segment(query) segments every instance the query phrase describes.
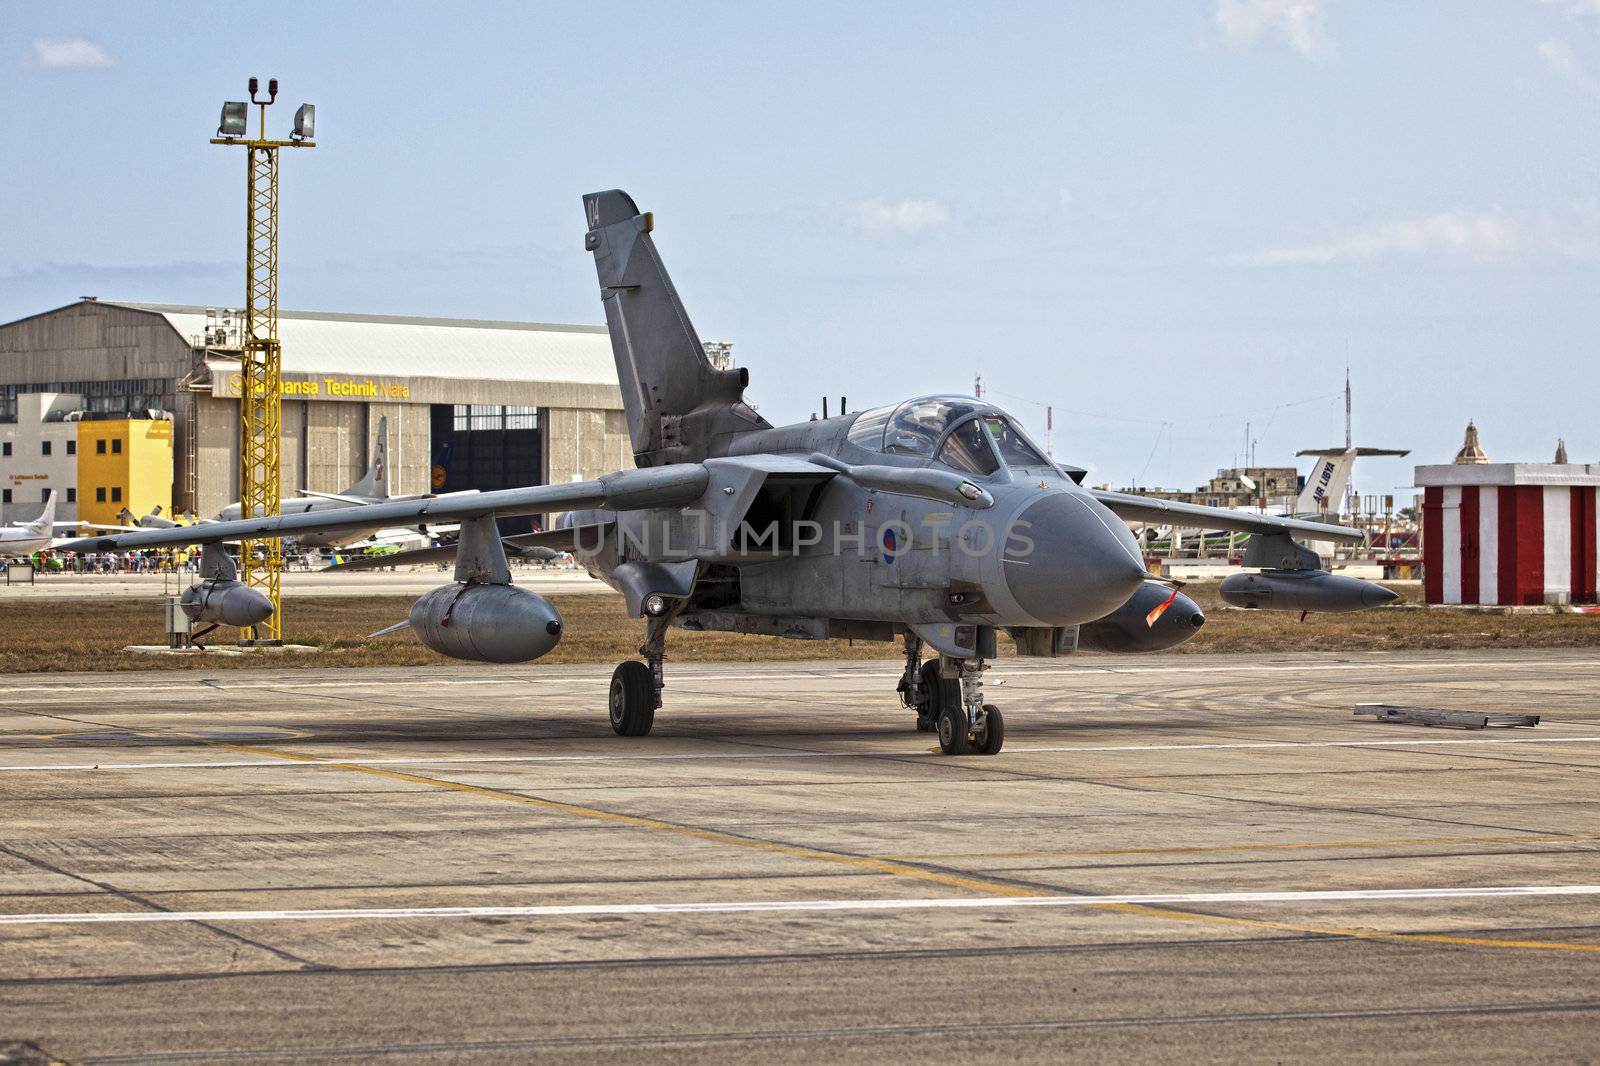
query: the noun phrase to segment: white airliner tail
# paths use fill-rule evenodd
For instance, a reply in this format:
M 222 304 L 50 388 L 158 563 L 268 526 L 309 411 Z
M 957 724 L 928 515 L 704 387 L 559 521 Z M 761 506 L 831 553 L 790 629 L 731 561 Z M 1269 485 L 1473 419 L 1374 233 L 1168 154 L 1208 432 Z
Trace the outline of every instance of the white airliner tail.
M 25 528 L 32 534 L 40 536 L 50 537 L 53 533 L 55 521 L 56 505 L 56 492 L 52 489 L 48 494 L 44 509 L 38 518 L 26 524 Z
M 1296 502 L 1294 513 L 1298 515 L 1325 514 L 1332 518 L 1341 512 L 1357 451 L 1353 449 L 1315 453 L 1317 459 Z

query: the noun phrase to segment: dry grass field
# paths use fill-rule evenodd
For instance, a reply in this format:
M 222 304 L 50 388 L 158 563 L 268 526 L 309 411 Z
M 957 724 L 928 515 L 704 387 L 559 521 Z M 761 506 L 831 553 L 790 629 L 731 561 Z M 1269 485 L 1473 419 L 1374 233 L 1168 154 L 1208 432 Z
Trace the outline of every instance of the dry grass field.
M 406 596 L 368 598 L 297 598 L 286 604 L 285 640 L 318 648 L 317 654 L 188 657 L 124 653 L 125 644 L 164 644 L 159 601 L 144 599 L 96 603 L 74 601 L 7 603 L 0 607 L 0 672 L 164 670 L 274 665 L 309 667 L 437 664 L 446 661 L 404 633 L 372 641 L 363 636 L 405 618 L 411 602 Z M 1213 582 L 1186 588 L 1208 613 L 1208 625 L 1192 640 L 1163 654 L 1198 654 L 1239 651 L 1351 650 L 1564 647 L 1600 647 L 1600 615 L 1564 614 L 1501 615 L 1398 605 L 1351 615 L 1312 615 L 1303 623 L 1295 615 L 1223 610 Z M 619 595 L 582 594 L 552 597 L 567 626 L 561 645 L 543 661 L 561 663 L 613 662 L 634 656 L 643 638 L 644 623 L 626 618 Z M 800 641 L 738 635 L 674 631 L 669 642 L 669 657 L 681 661 L 742 661 L 895 657 L 899 646 L 872 642 Z M 232 640 L 232 630 L 212 634 L 220 645 Z M 1415 586 L 1400 590 L 1403 598 L 1417 599 Z M 1001 655 L 1012 654 L 1010 641 L 1001 639 Z

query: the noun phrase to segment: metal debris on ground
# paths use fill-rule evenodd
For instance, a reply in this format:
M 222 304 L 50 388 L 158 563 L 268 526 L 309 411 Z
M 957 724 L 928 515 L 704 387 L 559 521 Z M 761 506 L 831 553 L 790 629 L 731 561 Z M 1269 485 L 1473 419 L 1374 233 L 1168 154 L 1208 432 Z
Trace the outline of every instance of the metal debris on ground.
M 1491 727 L 1534 727 L 1540 722 L 1540 715 L 1488 712 L 1460 711 L 1379 703 L 1361 703 L 1354 706 L 1354 716 L 1372 716 L 1376 721 L 1410 725 L 1439 726 L 1467 729 L 1481 729 Z

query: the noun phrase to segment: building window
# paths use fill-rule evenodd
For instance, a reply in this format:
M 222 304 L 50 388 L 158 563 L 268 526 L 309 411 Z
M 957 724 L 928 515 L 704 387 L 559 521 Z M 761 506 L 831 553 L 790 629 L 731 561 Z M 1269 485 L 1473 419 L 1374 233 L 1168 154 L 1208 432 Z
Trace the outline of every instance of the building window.
M 111 502 L 121 502 L 122 498 L 122 491 L 120 487 L 111 487 Z
M 70 456 L 76 454 L 76 440 L 68 440 L 66 443 L 66 454 Z
M 96 444 L 96 450 L 97 454 L 105 454 L 107 450 L 106 445 L 106 440 L 102 439 L 97 439 Z
M 538 428 L 538 408 L 532 406 L 466 405 L 453 405 L 453 430 L 458 431 L 490 431 Z
M 50 500 L 51 490 L 47 488 L 42 490 L 41 491 L 41 501 L 46 503 Z
M 41 442 L 41 454 L 44 456 L 48 456 L 52 455 L 52 441 L 46 440 Z
M 0 450 L 0 454 L 6 457 L 10 457 L 12 454 L 12 443 L 8 441 L 3 443 L 3 446 L 0 446 L 4 450 Z
M 103 486 L 96 489 L 96 502 L 103 503 L 106 501 L 106 490 Z
M 66 489 L 66 501 L 69 503 L 76 503 L 76 487 L 70 487 Z
M 0 491 L 0 503 L 8 504 L 12 502 L 12 489 L 5 489 Z
M 122 450 L 122 443 L 121 439 L 113 439 L 111 442 L 111 449 L 113 454 L 121 454 Z

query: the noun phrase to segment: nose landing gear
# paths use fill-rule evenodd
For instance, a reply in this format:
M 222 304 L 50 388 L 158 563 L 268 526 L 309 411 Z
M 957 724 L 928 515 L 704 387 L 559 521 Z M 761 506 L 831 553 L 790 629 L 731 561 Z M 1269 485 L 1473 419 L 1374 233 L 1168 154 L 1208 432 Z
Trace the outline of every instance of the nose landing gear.
M 903 702 L 917 713 L 918 732 L 937 732 L 941 749 L 947 755 L 977 754 L 994 755 L 1002 749 L 1004 738 L 1004 719 L 997 707 L 983 702 L 982 673 L 988 668 L 984 659 L 957 659 L 945 657 L 921 661 L 922 640 L 907 633 L 905 669 L 897 687 Z
M 996 706 L 983 702 L 982 675 L 987 666 L 983 659 L 952 660 L 960 680 L 951 684 L 957 688 L 957 698 L 942 702 L 937 723 L 941 749 L 947 755 L 975 754 L 994 755 L 1002 749 L 1004 738 L 1004 717 Z

